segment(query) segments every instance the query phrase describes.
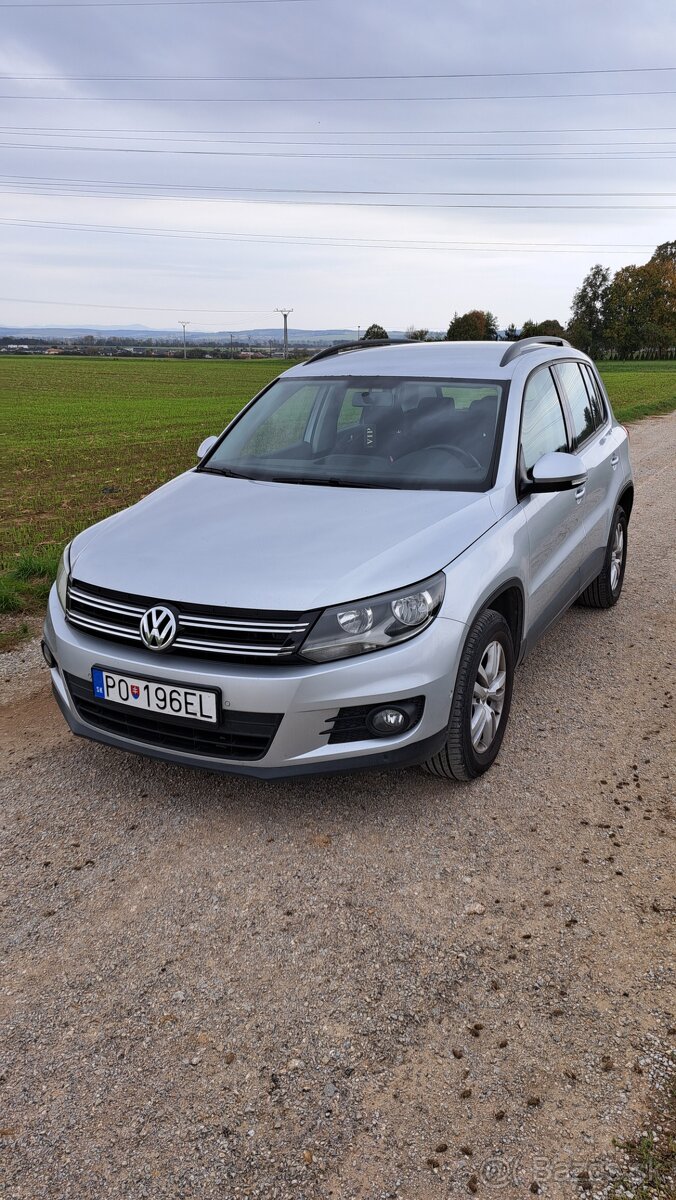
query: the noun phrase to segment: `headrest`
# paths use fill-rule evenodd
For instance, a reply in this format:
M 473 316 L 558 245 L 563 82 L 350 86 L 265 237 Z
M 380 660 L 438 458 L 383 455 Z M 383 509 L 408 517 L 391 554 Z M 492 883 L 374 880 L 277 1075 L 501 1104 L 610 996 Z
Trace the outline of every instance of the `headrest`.
M 471 401 L 469 408 L 472 410 L 484 412 L 492 414 L 497 407 L 497 396 L 494 394 L 488 394 L 481 397 L 478 397 Z
M 422 398 L 436 398 L 439 389 L 432 383 L 420 381 L 409 381 L 399 385 L 397 389 L 397 402 L 406 413 L 416 409 Z
M 373 389 L 366 389 L 356 394 L 352 399 L 352 406 L 358 408 L 388 408 L 390 409 L 394 407 L 394 393 L 392 389 L 378 388 Z
M 426 419 L 430 417 L 444 416 L 454 409 L 454 400 L 451 398 L 429 394 L 420 398 L 416 412 L 419 418 Z

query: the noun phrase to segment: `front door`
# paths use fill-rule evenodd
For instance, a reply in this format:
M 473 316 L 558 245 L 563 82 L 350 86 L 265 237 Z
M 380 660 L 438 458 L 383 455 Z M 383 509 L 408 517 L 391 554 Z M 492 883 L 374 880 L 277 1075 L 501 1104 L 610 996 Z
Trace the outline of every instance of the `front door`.
M 585 537 L 584 514 L 585 492 L 583 488 L 547 493 L 528 494 L 520 501 L 528 529 L 530 556 L 530 574 L 527 605 L 528 641 L 530 646 L 558 616 L 575 600 L 581 589 L 581 569 L 585 553 Z M 549 367 L 542 367 L 533 373 L 527 382 L 523 403 L 520 453 L 522 469 L 527 473 L 544 454 L 555 451 L 569 451 L 565 421 L 558 393 Z

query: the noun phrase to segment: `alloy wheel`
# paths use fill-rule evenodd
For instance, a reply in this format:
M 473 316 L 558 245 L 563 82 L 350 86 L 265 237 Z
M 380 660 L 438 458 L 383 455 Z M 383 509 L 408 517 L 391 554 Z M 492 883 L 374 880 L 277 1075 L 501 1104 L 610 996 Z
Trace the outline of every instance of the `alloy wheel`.
M 610 574 L 610 584 L 613 594 L 617 589 L 621 576 L 624 554 L 624 546 L 625 542 L 623 525 L 619 520 L 615 528 L 611 551 Z
M 505 699 L 506 681 L 506 659 L 504 649 L 500 641 L 494 640 L 487 645 L 482 656 L 473 691 L 471 717 L 471 738 L 474 749 L 480 753 L 485 753 L 490 747 L 496 735 L 501 718 Z

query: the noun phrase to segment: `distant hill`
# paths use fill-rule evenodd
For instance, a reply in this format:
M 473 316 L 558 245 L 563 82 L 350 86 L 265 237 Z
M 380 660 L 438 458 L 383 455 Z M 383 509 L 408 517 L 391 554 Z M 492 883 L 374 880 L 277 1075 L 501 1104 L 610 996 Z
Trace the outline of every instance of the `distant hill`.
M 182 342 L 182 332 L 174 329 L 153 329 L 141 325 L 113 326 L 6 326 L 0 325 L 0 337 L 20 340 L 25 338 L 56 339 L 78 339 L 88 336 L 99 338 L 160 339 L 165 343 Z M 283 335 L 279 326 L 211 332 L 197 330 L 186 330 L 186 339 L 189 343 L 204 342 L 229 342 L 230 338 L 240 343 L 251 339 L 252 344 L 273 342 L 281 344 Z M 303 329 L 289 328 L 288 335 L 290 344 L 323 345 L 338 341 L 356 341 L 356 329 Z M 391 330 L 389 336 L 402 339 L 405 335 L 403 331 Z

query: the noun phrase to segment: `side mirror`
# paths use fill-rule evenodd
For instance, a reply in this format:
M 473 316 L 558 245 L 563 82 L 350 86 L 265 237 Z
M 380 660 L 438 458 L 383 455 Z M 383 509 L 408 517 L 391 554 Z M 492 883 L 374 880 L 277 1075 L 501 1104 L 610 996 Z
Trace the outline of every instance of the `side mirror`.
M 536 493 L 569 490 L 576 488 L 584 484 L 587 479 L 587 471 L 581 458 L 577 455 L 563 452 L 552 452 L 546 454 L 537 461 L 533 467 L 527 490 Z
M 197 457 L 199 460 L 203 459 L 212 448 L 218 440 L 214 434 L 204 439 L 199 446 L 197 450 Z

